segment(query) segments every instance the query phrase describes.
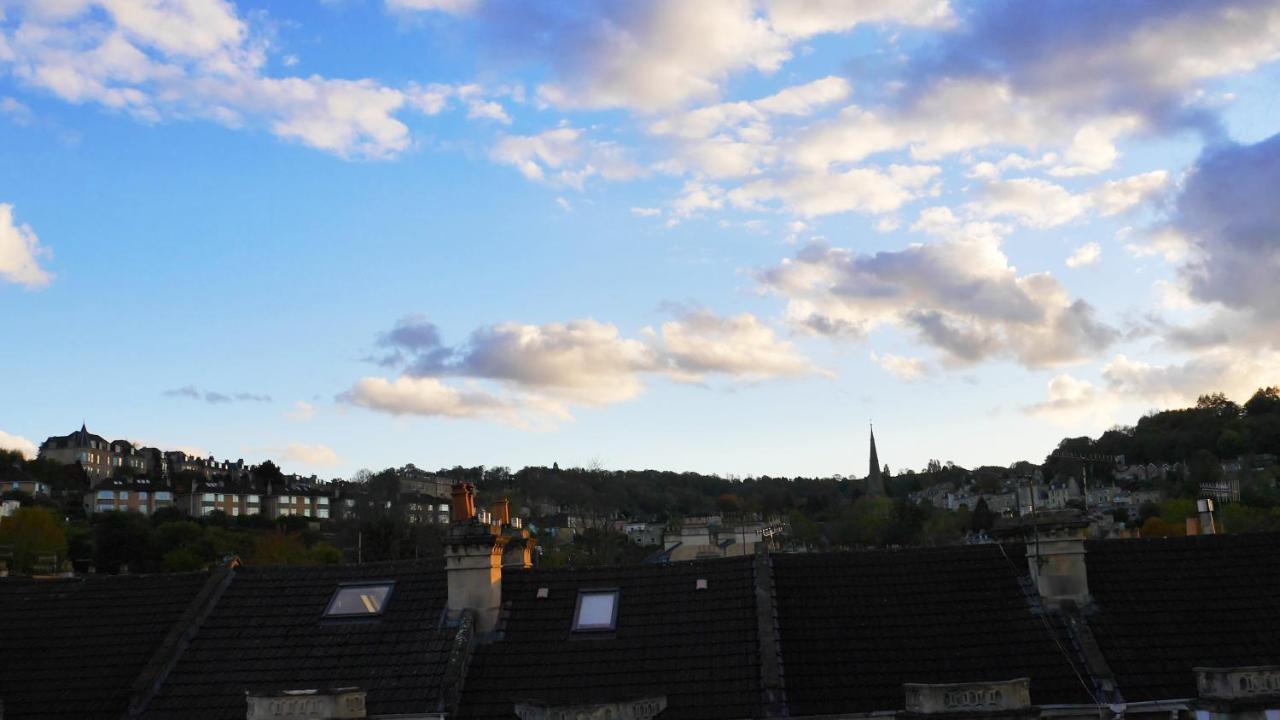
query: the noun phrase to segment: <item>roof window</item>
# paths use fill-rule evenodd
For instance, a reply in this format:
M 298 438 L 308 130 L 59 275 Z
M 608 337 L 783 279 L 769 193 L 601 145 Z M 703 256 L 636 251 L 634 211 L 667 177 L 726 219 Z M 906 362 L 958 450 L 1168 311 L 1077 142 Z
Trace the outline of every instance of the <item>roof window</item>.
M 390 596 L 394 583 L 390 582 L 376 583 L 344 584 L 336 590 L 325 612 L 325 617 L 369 617 L 381 615 Z
M 619 595 L 619 591 L 615 589 L 605 590 L 584 590 L 579 592 L 576 605 L 572 630 L 576 632 L 609 631 L 616 629 L 617 610 Z

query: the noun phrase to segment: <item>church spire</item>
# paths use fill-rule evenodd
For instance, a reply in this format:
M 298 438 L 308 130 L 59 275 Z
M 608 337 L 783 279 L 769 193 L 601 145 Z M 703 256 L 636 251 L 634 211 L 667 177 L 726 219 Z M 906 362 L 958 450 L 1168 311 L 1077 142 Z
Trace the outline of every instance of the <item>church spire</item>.
M 877 452 L 874 434 L 874 429 L 872 425 L 870 432 L 869 472 L 866 482 L 866 487 L 868 495 L 876 495 L 883 496 L 885 492 L 884 480 Z

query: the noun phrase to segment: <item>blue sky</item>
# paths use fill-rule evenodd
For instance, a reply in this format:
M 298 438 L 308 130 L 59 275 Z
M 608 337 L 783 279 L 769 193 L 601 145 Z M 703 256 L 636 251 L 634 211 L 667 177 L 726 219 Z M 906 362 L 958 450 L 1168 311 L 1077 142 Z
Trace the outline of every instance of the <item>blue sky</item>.
M 291 471 L 345 477 L 361 467 L 548 464 L 685 469 L 740 475 L 864 475 L 867 422 L 875 420 L 881 458 L 893 467 L 922 467 L 931 457 L 969 465 L 1041 458 L 1062 436 L 1092 433 L 1215 390 L 1243 401 L 1256 386 L 1280 382 L 1280 210 L 1280 2 L 895 2 L 768 0 L 563 3 L 504 0 L 342 0 L 280 4 L 182 0 L 0 0 L 0 445 L 26 450 L 81 423 L 106 436 L 254 461 L 271 457 Z

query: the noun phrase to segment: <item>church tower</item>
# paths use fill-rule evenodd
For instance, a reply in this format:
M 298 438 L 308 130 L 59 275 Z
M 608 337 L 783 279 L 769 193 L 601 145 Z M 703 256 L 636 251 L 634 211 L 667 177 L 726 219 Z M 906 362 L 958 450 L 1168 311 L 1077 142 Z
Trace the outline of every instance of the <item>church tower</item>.
M 878 457 L 875 440 L 873 426 L 870 433 L 870 442 L 869 473 L 866 480 L 866 487 L 868 495 L 877 496 L 883 496 L 886 494 L 885 483 Z

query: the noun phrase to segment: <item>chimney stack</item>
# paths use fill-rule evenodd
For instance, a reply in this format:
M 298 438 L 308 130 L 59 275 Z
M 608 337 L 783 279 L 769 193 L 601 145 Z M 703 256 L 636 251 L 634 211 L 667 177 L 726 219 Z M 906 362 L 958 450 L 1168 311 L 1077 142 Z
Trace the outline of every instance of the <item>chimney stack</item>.
M 476 515 L 474 503 L 474 486 L 469 483 L 459 483 L 452 488 L 451 522 L 445 541 L 445 558 L 448 590 L 447 617 L 450 622 L 458 622 L 466 611 L 474 613 L 476 633 L 483 634 L 492 633 L 497 627 L 501 601 L 503 557 L 509 538 L 494 532 L 493 528 L 480 522 Z
M 1077 513 L 1056 513 L 1051 515 L 1032 516 L 1025 530 L 1026 553 L 1032 578 L 1036 585 L 1037 591 L 1047 607 L 1055 609 L 1066 601 L 1082 606 L 1090 602 L 1085 555 L 1085 542 L 1089 523 Z

